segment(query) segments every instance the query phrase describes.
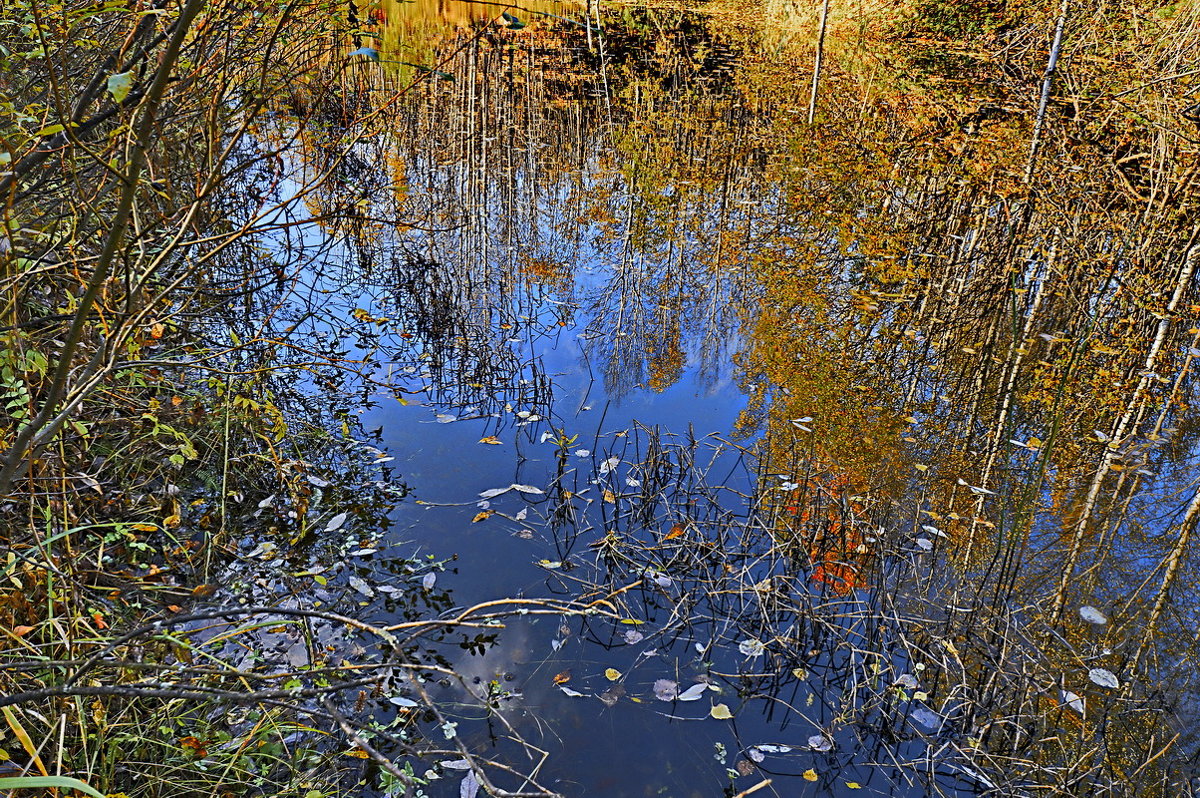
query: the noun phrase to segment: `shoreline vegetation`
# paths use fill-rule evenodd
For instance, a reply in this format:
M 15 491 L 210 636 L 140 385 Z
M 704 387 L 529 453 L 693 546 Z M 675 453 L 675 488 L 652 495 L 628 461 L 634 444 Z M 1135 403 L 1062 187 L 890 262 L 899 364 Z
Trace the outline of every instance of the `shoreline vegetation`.
M 0 30 L 0 560 L 0 791 L 126 796 L 422 794 L 558 795 L 539 775 L 546 753 L 505 720 L 503 683 L 468 684 L 437 645 L 485 649 L 508 621 L 533 616 L 620 627 L 639 613 L 637 591 L 671 569 L 705 611 L 732 613 L 721 596 L 749 596 L 728 619 L 783 676 L 806 671 L 800 648 L 846 654 L 841 727 L 896 740 L 933 735 L 941 747 L 903 772 L 950 767 L 986 795 L 1182 796 L 1195 780 L 1196 437 L 1193 365 L 1200 356 L 1200 6 L 922 0 L 901 3 L 718 1 L 700 6 L 622 3 L 518 8 L 400 4 L 13 0 Z M 421 391 L 390 379 L 391 324 L 408 312 L 400 338 L 425 340 L 445 395 L 517 366 L 477 355 L 495 342 L 471 338 L 469 303 L 428 276 L 456 265 L 422 261 L 410 246 L 394 309 L 365 309 L 342 290 L 387 275 L 387 246 L 470 228 L 475 196 L 426 197 L 405 175 L 418 164 L 463 163 L 475 185 L 516 185 L 468 143 L 502 119 L 528 121 L 531 174 L 611 244 L 663 268 L 623 282 L 630 301 L 651 308 L 631 341 L 600 337 L 608 393 L 675 385 L 696 348 L 724 353 L 681 319 L 717 319 L 739 333 L 732 357 L 748 403 L 736 430 L 753 484 L 744 517 L 712 525 L 713 541 L 685 550 L 697 503 L 725 519 L 733 494 L 696 466 L 705 444 L 643 432 L 635 460 L 660 479 L 614 499 L 593 546 L 599 568 L 576 595 L 461 605 L 435 585 L 450 553 L 397 557 L 384 581 L 337 566 L 376 547 L 408 488 L 356 410 Z M 573 266 L 512 237 L 515 274 L 480 281 L 521 281 L 572 299 Z M 454 680 L 506 743 L 494 752 L 473 749 L 432 689 Z M 546 495 L 555 524 L 578 524 L 565 432 L 552 485 L 511 488 Z M 766 778 L 750 777 L 727 792 L 747 796 Z M 769 685 L 740 681 L 744 697 L 768 693 Z M 536 225 L 514 201 L 504 217 Z M 578 176 L 593 151 L 600 176 Z

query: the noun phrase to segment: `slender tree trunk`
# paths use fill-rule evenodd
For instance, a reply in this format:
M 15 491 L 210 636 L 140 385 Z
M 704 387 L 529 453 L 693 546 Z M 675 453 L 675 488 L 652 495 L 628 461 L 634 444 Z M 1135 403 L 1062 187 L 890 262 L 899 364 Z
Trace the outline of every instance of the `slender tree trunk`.
M 818 39 L 815 56 L 807 124 L 812 125 L 814 122 L 820 75 L 823 61 L 823 53 L 829 7 L 829 0 L 824 0 L 820 18 Z
M 1030 152 L 1025 179 L 1026 184 L 1032 182 L 1035 170 L 1037 156 L 1041 141 L 1041 135 L 1044 125 L 1044 121 L 1053 80 L 1057 67 L 1065 24 L 1069 9 L 1069 0 L 1062 0 L 1059 17 L 1057 21 L 1054 37 L 1047 67 L 1043 77 L 1039 106 L 1031 139 Z
M 1171 321 L 1200 263 L 1200 245 L 1196 240 L 1200 233 L 1200 229 L 1193 232 L 1186 247 L 1173 294 L 1161 319 L 1141 371 L 1142 375 L 1131 395 L 1129 402 L 1112 435 L 1112 442 L 1118 442 L 1127 434 L 1142 397 L 1147 388 L 1166 340 Z M 1119 456 L 1119 448 L 1109 444 L 1090 485 L 1079 519 L 1074 526 L 1070 549 L 1054 599 L 1050 617 L 1052 623 L 1058 623 L 1061 617 L 1069 585 L 1081 553 L 1083 538 L 1097 504 L 1102 485 L 1114 462 Z

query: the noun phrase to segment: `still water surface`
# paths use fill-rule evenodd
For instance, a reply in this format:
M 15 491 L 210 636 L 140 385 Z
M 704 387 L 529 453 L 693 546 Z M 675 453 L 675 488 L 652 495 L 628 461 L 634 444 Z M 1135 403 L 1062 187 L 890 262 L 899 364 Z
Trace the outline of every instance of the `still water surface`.
M 1028 113 L 997 105 L 995 86 L 939 96 L 945 73 L 898 74 L 846 44 L 827 69 L 816 125 L 806 125 L 811 43 L 778 17 L 644 8 L 508 7 L 450 1 L 386 5 L 371 20 L 381 61 L 361 64 L 366 101 L 393 103 L 344 165 L 344 192 L 358 194 L 360 217 L 324 223 L 345 283 L 328 302 L 363 322 L 357 352 L 372 351 L 379 385 L 355 411 L 410 494 L 395 506 L 387 532 L 362 534 L 381 551 L 350 560 L 346 569 L 386 583 L 388 552 L 427 555 L 443 567 L 423 590 L 448 607 L 511 597 L 604 600 L 593 617 L 526 616 L 500 630 L 450 634 L 438 651 L 466 678 L 436 695 L 463 742 L 569 796 L 653 796 L 782 795 L 973 795 L 1047 779 L 1083 759 L 1087 789 L 1112 789 L 1178 729 L 1189 687 L 1167 630 L 1194 630 L 1190 572 L 1192 384 L 1198 306 L 1189 305 L 1198 250 L 1168 224 L 1143 230 L 1141 209 L 1100 198 L 1115 182 L 1053 134 L 1031 166 Z M 363 612 L 385 623 L 390 603 L 373 593 Z M 490 697 L 511 729 L 488 718 L 471 691 Z M 452 772 L 427 790 L 457 796 L 461 785 Z M 516 732 L 539 754 L 504 739 Z

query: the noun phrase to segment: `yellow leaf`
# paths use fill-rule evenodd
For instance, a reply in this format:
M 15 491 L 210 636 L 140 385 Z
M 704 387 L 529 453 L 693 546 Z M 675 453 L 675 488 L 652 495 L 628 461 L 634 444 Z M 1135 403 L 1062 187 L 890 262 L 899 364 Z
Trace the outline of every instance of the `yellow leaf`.
M 496 445 L 502 445 L 502 441 L 495 436 L 487 436 L 480 439 L 479 443 L 483 444 Z
M 471 523 L 476 523 L 485 520 L 491 516 L 495 512 L 490 510 L 485 510 L 487 511 L 482 511 L 474 516 Z
M 919 471 L 924 472 L 928 470 L 928 465 L 922 464 L 916 463 L 918 464 L 914 464 L 914 468 Z
M 802 774 L 804 779 L 811 782 L 814 782 L 818 780 L 818 776 L 814 769 L 810 768 Z
M 347 751 L 343 753 L 347 756 L 362 759 L 366 759 L 371 756 L 365 751 L 360 749 L 354 749 L 356 750 Z
M 851 782 L 845 782 L 847 788 L 852 789 L 861 789 L 861 785 L 857 782 Z
M 40 758 L 37 747 L 35 747 L 32 740 L 12 709 L 6 706 L 0 709 L 13 732 L 42 775 L 47 777 L 49 774 L 43 762 Z
M 609 489 L 605 489 L 603 495 L 603 501 L 607 503 L 616 503 L 616 496 L 613 491 Z
M 630 625 L 641 625 L 645 623 L 645 621 L 631 618 L 623 619 L 619 623 Z
M 724 720 L 732 719 L 733 715 L 728 706 L 723 703 L 718 703 L 711 708 L 710 712 L 710 716 L 715 719 Z
M 616 681 L 620 679 L 622 675 L 620 671 L 610 667 L 605 670 L 604 674 L 607 679 L 611 681 Z

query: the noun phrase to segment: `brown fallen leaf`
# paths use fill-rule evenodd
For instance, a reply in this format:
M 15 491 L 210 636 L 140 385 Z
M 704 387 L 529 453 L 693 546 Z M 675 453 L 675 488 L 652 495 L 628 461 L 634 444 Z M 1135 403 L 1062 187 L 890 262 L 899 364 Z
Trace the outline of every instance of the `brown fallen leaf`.
M 613 707 L 626 692 L 625 688 L 621 684 L 616 684 L 597 696 L 607 707 Z
M 572 675 L 569 669 L 554 675 L 553 682 L 556 685 L 561 685 L 570 682 Z

